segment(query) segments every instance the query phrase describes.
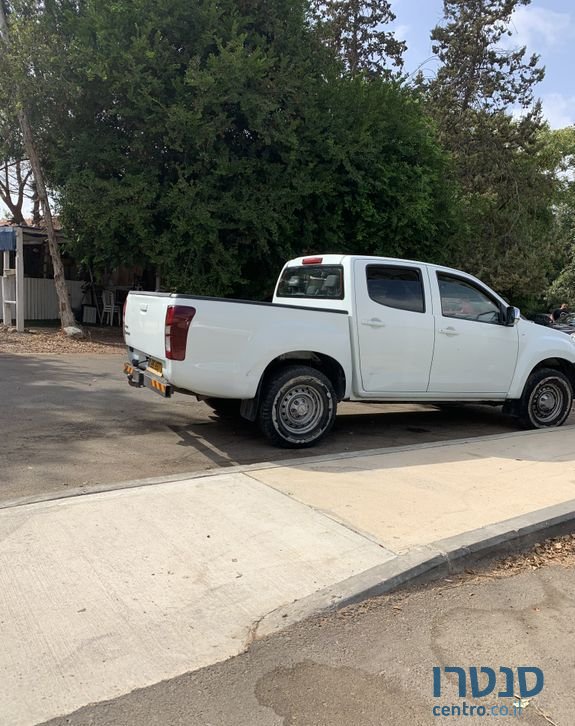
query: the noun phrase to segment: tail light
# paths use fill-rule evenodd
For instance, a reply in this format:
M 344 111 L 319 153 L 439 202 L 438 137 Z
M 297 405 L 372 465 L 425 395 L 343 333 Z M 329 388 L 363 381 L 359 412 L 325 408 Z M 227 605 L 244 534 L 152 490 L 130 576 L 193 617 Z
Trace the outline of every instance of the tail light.
M 323 260 L 323 257 L 307 257 L 302 260 L 302 264 L 306 265 L 309 264 L 322 264 Z
M 167 359 L 180 361 L 185 360 L 188 331 L 191 323 L 196 313 L 196 309 L 193 307 L 177 305 L 169 305 L 166 311 L 165 324 L 165 354 Z

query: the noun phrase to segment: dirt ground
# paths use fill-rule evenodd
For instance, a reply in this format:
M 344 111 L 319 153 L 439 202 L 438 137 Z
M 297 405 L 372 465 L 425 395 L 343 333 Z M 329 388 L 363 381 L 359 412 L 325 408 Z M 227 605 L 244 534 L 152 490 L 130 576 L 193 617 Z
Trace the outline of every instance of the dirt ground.
M 81 338 L 71 338 L 65 335 L 59 327 L 36 327 L 26 328 L 25 333 L 17 333 L 14 327 L 0 325 L 0 353 L 8 353 L 25 355 L 50 354 L 54 355 L 75 353 L 82 354 L 86 353 L 101 354 L 118 353 L 123 349 L 124 343 L 121 329 L 117 327 L 84 327 L 85 337 Z

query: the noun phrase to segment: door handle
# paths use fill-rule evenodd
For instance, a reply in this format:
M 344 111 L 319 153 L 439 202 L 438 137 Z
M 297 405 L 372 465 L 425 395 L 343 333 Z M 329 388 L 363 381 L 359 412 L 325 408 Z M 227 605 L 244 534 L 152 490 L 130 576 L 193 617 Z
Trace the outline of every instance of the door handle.
M 367 319 L 361 320 L 361 324 L 367 326 L 375 328 L 381 327 L 385 327 L 385 323 L 379 319 L 377 318 L 373 318 L 371 319 Z
M 452 327 L 448 327 L 448 328 L 438 330 L 438 333 L 451 337 L 458 336 L 459 334 L 456 329 Z

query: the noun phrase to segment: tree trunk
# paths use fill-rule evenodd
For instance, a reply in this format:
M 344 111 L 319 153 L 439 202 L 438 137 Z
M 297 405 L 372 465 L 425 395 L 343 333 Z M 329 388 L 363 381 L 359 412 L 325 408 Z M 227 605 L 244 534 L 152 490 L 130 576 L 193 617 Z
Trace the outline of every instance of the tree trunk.
M 53 223 L 52 214 L 37 150 L 34 141 L 30 124 L 25 111 L 18 109 L 18 118 L 23 136 L 24 147 L 33 171 L 37 193 L 43 212 L 53 269 L 54 282 L 58 299 L 61 324 L 63 328 L 72 327 L 78 327 L 72 311 L 65 279 L 64 270 Z
M 32 186 L 32 226 L 40 226 L 41 220 L 40 203 L 35 182 L 33 182 L 31 186 Z
M 24 148 L 29 159 L 33 174 L 36 190 L 43 212 L 53 269 L 54 283 L 58 299 L 60 318 L 62 328 L 77 328 L 82 332 L 75 320 L 68 295 L 68 291 L 65 281 L 64 270 L 53 223 L 51 210 L 38 153 L 34 140 L 31 125 L 24 107 L 22 98 L 18 98 L 17 116 L 23 137 Z M 3 0 L 0 0 L 0 35 L 7 46 L 9 45 L 9 33 L 7 25 Z

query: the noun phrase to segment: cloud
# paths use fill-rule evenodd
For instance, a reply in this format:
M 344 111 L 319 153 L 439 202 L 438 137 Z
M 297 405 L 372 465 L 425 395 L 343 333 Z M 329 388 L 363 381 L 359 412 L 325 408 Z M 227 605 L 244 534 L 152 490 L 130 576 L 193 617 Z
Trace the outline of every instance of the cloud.
M 575 125 L 575 96 L 552 92 L 543 94 L 538 98 L 541 100 L 543 116 L 548 122 L 552 129 L 557 129 L 564 128 L 568 126 Z M 510 110 L 516 121 L 523 117 L 526 112 L 524 108 L 514 107 Z
M 553 48 L 567 43 L 575 37 L 575 26 L 569 13 L 558 12 L 540 7 L 526 6 L 519 6 L 513 13 L 509 28 L 513 34 L 505 40 L 505 45 L 512 46 L 527 46 L 530 50 L 534 48 L 539 51 L 549 48 Z
M 575 124 L 575 96 L 569 96 L 558 93 L 548 93 L 541 96 L 543 111 L 545 117 L 553 129 L 563 128 L 567 126 Z
M 406 24 L 399 24 L 390 26 L 395 36 L 399 40 L 406 40 L 409 34 L 410 30 L 410 26 Z

